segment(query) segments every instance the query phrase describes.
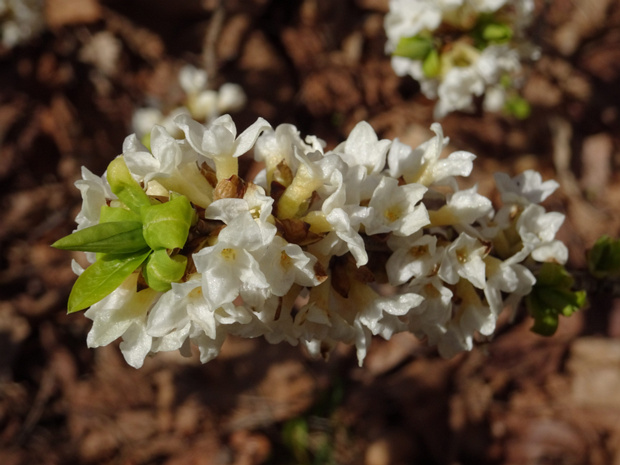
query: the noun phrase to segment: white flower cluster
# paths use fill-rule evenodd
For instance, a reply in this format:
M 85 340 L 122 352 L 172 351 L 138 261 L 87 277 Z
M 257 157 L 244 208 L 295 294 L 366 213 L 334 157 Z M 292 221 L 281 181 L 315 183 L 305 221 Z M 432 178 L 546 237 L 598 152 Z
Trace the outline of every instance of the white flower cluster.
M 476 97 L 484 96 L 483 107 L 486 111 L 499 111 L 506 105 L 507 90 L 515 86 L 523 58 L 536 59 L 539 52 L 522 37 L 524 29 L 531 20 L 534 7 L 534 0 L 390 0 L 390 11 L 386 16 L 384 24 L 387 36 L 386 52 L 392 56 L 392 67 L 399 76 L 409 75 L 419 82 L 424 95 L 431 99 L 437 99 L 434 118 L 438 119 L 453 111 L 473 111 Z
M 43 0 L 0 0 L 0 32 L 1 40 L 4 46 L 10 48 L 33 37 L 41 32 L 45 24 L 43 6 Z
M 218 90 L 208 89 L 209 81 L 207 72 L 190 65 L 186 65 L 181 68 L 178 78 L 180 85 L 185 94 L 185 98 L 181 105 L 169 111 L 164 112 L 158 107 L 147 107 L 139 109 L 135 112 L 132 121 L 133 130 L 141 139 L 149 134 L 151 129 L 155 125 L 161 125 L 171 134 L 181 138 L 182 134 L 174 123 L 174 119 L 181 114 L 190 115 L 193 119 L 204 123 L 212 121 L 219 116 L 226 113 L 238 111 L 244 107 L 247 99 L 242 87 L 233 83 L 225 83 Z
M 499 174 L 495 177 L 504 205 L 498 210 L 474 188 L 459 190 L 454 176 L 469 176 L 475 155 L 460 150 L 440 159 L 447 142 L 438 123 L 431 125 L 436 136 L 414 149 L 397 140 L 380 140 L 368 122 L 359 123 L 344 142 L 327 152 L 322 141 L 312 135 L 302 140 L 295 126 L 284 124 L 274 129 L 262 118 L 238 135 L 234 121 L 226 114 L 205 126 L 182 114 L 174 120 L 186 138 L 175 140 L 163 127 L 155 126 L 151 133 L 151 152 L 133 134 L 125 140 L 122 156 L 130 172 L 149 197 L 164 202 L 173 194 L 187 196 L 199 219 L 191 227 L 185 247 L 176 251 L 189 259 L 184 277 L 162 293 L 145 286 L 138 269 L 122 285 L 85 312 L 94 322 L 87 341 L 90 348 L 106 345 L 122 337 L 121 349 L 129 365 L 140 367 L 148 354 L 179 349 L 184 355 L 190 353 L 190 342 L 198 346 L 203 364 L 217 356 L 226 336 L 263 337 L 271 343 L 303 344 L 313 355 L 327 356 L 338 342 L 355 345 L 361 365 L 374 334 L 389 339 L 394 333 L 409 331 L 435 345 L 445 358 L 473 347 L 475 337 L 492 335 L 500 312 L 530 292 L 536 280 L 526 265 L 534 261 L 566 262 L 568 249 L 554 237 L 564 218 L 561 213 L 547 212 L 538 204 L 557 188 L 556 181 L 543 182 L 539 173 L 529 170 L 514 178 Z M 83 179 L 76 183 L 83 196 L 82 210 L 76 218 L 79 230 L 97 224 L 102 206 L 118 205 L 107 181 L 82 168 Z M 266 168 L 252 181 L 243 181 L 237 174 L 237 157 L 250 151 Z

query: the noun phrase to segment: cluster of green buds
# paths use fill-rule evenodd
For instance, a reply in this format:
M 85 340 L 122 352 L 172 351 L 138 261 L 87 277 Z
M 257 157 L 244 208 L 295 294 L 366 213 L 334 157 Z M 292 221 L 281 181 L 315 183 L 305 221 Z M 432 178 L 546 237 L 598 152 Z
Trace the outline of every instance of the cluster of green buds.
M 180 281 L 186 272 L 187 258 L 181 252 L 186 243 L 190 228 L 197 220 L 196 214 L 187 197 L 172 192 L 165 198 L 148 196 L 139 184 L 132 177 L 122 157 L 118 157 L 110 163 L 107 172 L 107 179 L 112 191 L 118 198 L 101 207 L 99 224 L 82 229 L 55 242 L 52 246 L 60 249 L 97 253 L 96 261 L 80 275 L 71 292 L 68 304 L 68 313 L 82 310 L 98 302 L 120 286 L 129 275 L 139 269 L 141 285 L 159 292 L 165 292 L 171 289 L 171 283 Z

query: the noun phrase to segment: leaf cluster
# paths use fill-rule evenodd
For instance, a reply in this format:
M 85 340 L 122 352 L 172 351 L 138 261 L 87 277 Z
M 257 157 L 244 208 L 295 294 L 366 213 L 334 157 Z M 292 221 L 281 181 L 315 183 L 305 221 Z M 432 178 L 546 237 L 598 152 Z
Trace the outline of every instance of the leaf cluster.
M 574 279 L 563 266 L 556 263 L 547 262 L 542 265 L 536 277 L 536 283 L 531 292 L 526 298 L 526 304 L 529 312 L 534 320 L 534 324 L 531 330 L 536 333 L 545 336 L 551 336 L 556 332 L 559 322 L 559 315 L 567 317 L 586 306 L 587 299 L 586 292 L 582 290 L 573 291 Z
M 159 203 L 150 199 L 137 181 L 133 179 L 121 155 L 111 162 L 107 171 L 107 178 L 113 192 L 123 205 L 117 207 L 103 206 L 101 210 L 99 224 L 79 230 L 55 242 L 52 246 L 59 249 L 97 253 L 97 260 L 78 277 L 69 297 L 68 312 L 72 313 L 86 308 L 101 300 L 120 286 L 127 277 L 142 267 L 142 274 L 147 285 L 157 291 L 164 292 L 171 288 L 171 283 L 179 281 L 184 275 L 188 258 L 177 253 L 184 246 L 195 217 L 194 210 L 186 196 L 172 194 L 169 202 Z

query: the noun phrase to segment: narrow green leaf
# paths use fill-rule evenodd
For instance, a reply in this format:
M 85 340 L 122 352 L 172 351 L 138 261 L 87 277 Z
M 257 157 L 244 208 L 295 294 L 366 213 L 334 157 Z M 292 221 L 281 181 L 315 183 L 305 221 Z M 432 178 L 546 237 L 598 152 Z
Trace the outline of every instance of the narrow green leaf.
M 143 269 L 143 275 L 149 287 L 160 292 L 165 292 L 169 290 L 172 282 L 178 282 L 184 275 L 187 263 L 187 257 L 180 255 L 170 257 L 165 249 L 161 249 L 153 252 L 147 260 Z
M 122 155 L 117 157 L 108 165 L 107 172 L 107 178 L 113 193 L 130 209 L 137 213 L 139 213 L 141 207 L 150 205 L 149 198 L 139 184 L 133 178 L 126 164 Z
M 183 248 L 187 239 L 190 227 L 194 219 L 195 212 L 186 196 L 178 196 L 167 202 L 162 204 L 150 205 L 141 209 L 141 214 L 143 225 L 143 235 L 148 245 L 155 250 L 164 248 L 166 249 Z
M 148 250 L 137 254 L 108 254 L 102 257 L 86 269 L 78 278 L 70 294 L 68 304 L 68 313 L 73 313 L 84 309 L 103 299 L 121 285 L 125 279 L 141 265 L 152 252 Z
M 134 221 L 121 221 L 115 222 L 103 223 L 77 231 L 55 242 L 52 247 L 65 250 L 105 253 L 134 253 L 146 248 L 147 244 L 142 235 L 142 223 Z
M 433 48 L 432 42 L 430 38 L 425 38 L 417 36 L 412 37 L 406 37 L 400 39 L 392 55 L 408 58 L 414 60 L 424 60 L 426 57 Z

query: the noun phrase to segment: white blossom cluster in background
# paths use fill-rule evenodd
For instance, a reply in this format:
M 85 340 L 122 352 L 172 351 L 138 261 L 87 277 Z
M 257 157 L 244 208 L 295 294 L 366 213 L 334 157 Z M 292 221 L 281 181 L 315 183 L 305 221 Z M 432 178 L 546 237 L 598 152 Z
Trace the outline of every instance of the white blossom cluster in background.
M 2 44 L 7 48 L 11 48 L 34 37 L 42 31 L 45 25 L 44 10 L 44 4 L 43 0 L 0 0 L 0 32 Z
M 141 140 L 149 135 L 152 127 L 157 124 L 165 127 L 167 131 L 177 137 L 181 137 L 182 133 L 174 123 L 174 119 L 181 114 L 188 114 L 195 120 L 205 123 L 212 121 L 219 116 L 226 113 L 235 112 L 241 109 L 246 105 L 247 98 L 241 86 L 233 83 L 225 83 L 217 90 L 209 89 L 209 78 L 206 71 L 188 64 L 182 67 L 178 77 L 180 86 L 184 92 L 185 97 L 181 105 L 170 110 L 164 111 L 160 108 L 152 106 L 141 108 L 135 111 L 132 121 L 133 130 Z
M 530 292 L 536 280 L 529 268 L 537 262 L 567 262 L 567 248 L 554 237 L 565 217 L 539 205 L 558 187 L 555 181 L 543 182 L 540 174 L 529 170 L 517 176 L 495 175 L 503 204 L 496 210 L 490 199 L 478 193 L 476 187 L 460 190 L 454 177 L 470 175 L 475 154 L 459 150 L 442 159 L 440 155 L 448 143 L 438 122 L 432 125 L 435 136 L 415 149 L 396 140 L 380 140 L 368 122 L 358 123 L 346 140 L 330 151 L 317 136 L 301 137 L 296 127 L 285 123 L 274 129 L 261 118 L 240 134 L 227 114 L 203 126 L 184 113 L 173 120 L 185 139 L 175 139 L 161 125 L 152 128 L 149 151 L 134 134 L 125 139 L 122 155 L 114 162 L 126 165 L 134 184 L 147 194 L 150 203 L 162 206 L 185 196 L 195 214 L 184 245 L 164 252 L 186 264 L 182 275 L 161 292 L 146 285 L 140 268 L 129 275 L 119 287 L 91 306 L 84 314 L 94 322 L 87 338 L 88 347 L 104 346 L 122 337 L 121 350 L 130 366 L 141 367 L 147 354 L 177 350 L 189 355 L 191 343 L 198 347 L 203 364 L 217 356 L 227 334 L 249 338 L 262 337 L 271 343 L 303 344 L 311 354 L 326 357 L 338 342 L 355 345 L 360 365 L 364 361 L 373 334 L 389 339 L 393 334 L 408 331 L 436 346 L 445 358 L 472 349 L 477 338 L 493 335 L 498 315 Z M 110 172 L 100 178 L 84 168 L 77 184 L 84 201 L 77 217 L 78 231 L 99 224 L 103 209 L 127 213 L 126 206 L 112 193 Z M 237 158 L 248 152 L 266 168 L 252 181 L 238 177 Z M 86 272 L 74 262 L 77 274 Z
M 390 10 L 385 19 L 384 24 L 387 36 L 386 52 L 392 56 L 392 67 L 399 76 L 409 75 L 420 83 L 422 93 L 430 99 L 437 100 L 434 117 L 438 119 L 453 111 L 474 111 L 476 97 L 483 97 L 483 110 L 494 112 L 504 109 L 513 95 L 516 103 L 526 104 L 514 92 L 519 83 L 522 59 L 537 59 L 538 51 L 523 36 L 524 29 L 531 22 L 534 8 L 534 0 L 390 0 Z

